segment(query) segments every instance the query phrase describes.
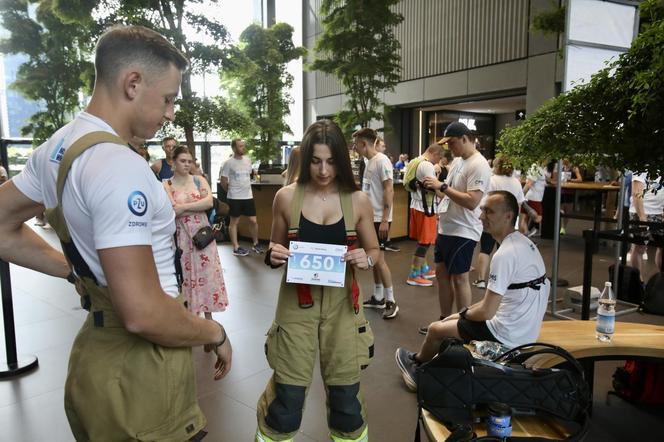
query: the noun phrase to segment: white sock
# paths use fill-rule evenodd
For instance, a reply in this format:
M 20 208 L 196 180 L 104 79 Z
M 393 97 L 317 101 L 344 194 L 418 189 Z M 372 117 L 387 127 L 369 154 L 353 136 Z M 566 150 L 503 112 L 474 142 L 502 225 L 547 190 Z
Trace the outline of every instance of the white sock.
M 379 301 L 383 300 L 384 297 L 383 292 L 384 291 L 383 286 L 382 284 L 375 284 L 374 288 L 374 292 L 373 297 L 377 300 Z
M 385 297 L 387 302 L 395 302 L 394 294 L 393 291 L 393 287 L 388 287 L 390 288 L 385 287 L 384 290 Z

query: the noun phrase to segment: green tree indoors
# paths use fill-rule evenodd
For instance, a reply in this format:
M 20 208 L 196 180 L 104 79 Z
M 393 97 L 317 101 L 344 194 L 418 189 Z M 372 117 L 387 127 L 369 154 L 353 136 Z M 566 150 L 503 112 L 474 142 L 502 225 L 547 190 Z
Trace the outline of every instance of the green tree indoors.
M 61 16 L 82 26 L 94 26 L 97 31 L 96 39 L 103 30 L 113 24 L 142 25 L 150 28 L 162 34 L 187 56 L 190 62 L 190 68 L 183 76 L 181 88 L 181 98 L 175 103 L 180 106 L 175 118 L 175 123 L 183 128 L 187 143 L 193 150 L 194 142 L 194 131 L 211 127 L 221 130 L 232 130 L 236 129 L 222 126 L 228 122 L 234 122 L 241 125 L 247 124 L 246 119 L 229 107 L 221 97 L 205 98 L 198 97 L 192 90 L 191 81 L 192 74 L 199 74 L 215 68 L 229 67 L 234 61 L 234 49 L 230 42 L 230 37 L 225 27 L 210 14 L 205 13 L 213 10 L 217 11 L 221 2 L 216 0 L 123 0 L 119 1 L 109 0 L 96 1 L 84 0 L 57 0 L 57 11 Z M 194 40 L 188 38 L 187 28 L 196 31 L 198 36 L 206 39 L 211 43 L 203 43 L 201 38 Z M 229 111 L 233 115 L 225 115 Z
M 43 109 L 31 116 L 27 125 L 21 128 L 22 135 L 32 135 L 34 144 L 39 144 L 50 136 L 60 127 L 66 124 L 81 108 L 79 93 L 90 93 L 94 69 L 92 63 L 88 62 L 90 33 L 86 29 L 76 25 L 63 23 L 53 12 L 52 1 L 33 2 L 17 0 L 6 0 L 1 3 L 0 14 L 2 25 L 9 33 L 8 37 L 0 41 L 0 52 L 11 54 L 25 54 L 29 59 L 19 67 L 16 81 L 10 85 L 28 99 L 44 103 Z
M 294 29 L 286 23 L 277 23 L 266 29 L 254 23 L 243 31 L 240 37 L 240 56 L 234 67 L 228 70 L 226 75 L 222 75 L 228 85 L 233 102 L 250 117 L 254 124 L 253 128 L 246 127 L 242 133 L 255 160 L 265 161 L 274 160 L 279 152 L 278 142 L 284 133 L 293 133 L 284 118 L 290 113 L 289 104 L 293 102 L 287 91 L 293 84 L 293 76 L 286 71 L 289 62 L 302 56 L 305 52 L 304 48 L 294 46 L 292 39 Z
M 394 35 L 394 28 L 404 20 L 403 16 L 391 10 L 401 0 L 323 0 L 320 9 L 323 31 L 316 43 L 316 58 L 309 68 L 334 75 L 343 86 L 348 97 L 346 108 L 337 114 L 337 120 L 347 134 L 356 126 L 366 127 L 372 119 L 384 120 L 384 104 L 380 97 L 381 92 L 393 90 L 400 79 L 401 63 L 399 54 L 400 44 Z

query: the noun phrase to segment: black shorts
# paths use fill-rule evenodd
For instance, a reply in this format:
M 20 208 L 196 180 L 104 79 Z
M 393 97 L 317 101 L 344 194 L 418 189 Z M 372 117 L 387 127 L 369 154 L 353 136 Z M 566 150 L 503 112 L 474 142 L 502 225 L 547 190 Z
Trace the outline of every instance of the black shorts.
M 480 239 L 480 252 L 487 255 L 490 255 L 493 249 L 496 244 L 495 240 L 489 233 L 483 232 Z
M 457 324 L 457 330 L 464 343 L 468 343 L 473 340 L 478 341 L 490 341 L 499 342 L 489 329 L 485 321 L 473 321 L 459 317 Z
M 230 217 L 235 218 L 242 216 L 256 216 L 256 211 L 253 197 L 252 199 L 229 199 L 227 200 L 229 207 L 229 213 Z
M 374 222 L 374 226 L 378 241 L 381 249 L 384 249 L 385 244 L 387 241 L 387 237 L 385 240 L 381 240 L 379 233 L 380 224 L 382 223 L 378 222 Z M 391 226 L 391 222 L 388 222 L 388 239 L 389 237 L 389 229 Z
M 436 241 L 434 253 L 434 259 L 436 263 L 443 262 L 449 274 L 461 274 L 466 273 L 470 270 L 473 254 L 477 241 L 465 238 L 447 235 L 438 234 Z

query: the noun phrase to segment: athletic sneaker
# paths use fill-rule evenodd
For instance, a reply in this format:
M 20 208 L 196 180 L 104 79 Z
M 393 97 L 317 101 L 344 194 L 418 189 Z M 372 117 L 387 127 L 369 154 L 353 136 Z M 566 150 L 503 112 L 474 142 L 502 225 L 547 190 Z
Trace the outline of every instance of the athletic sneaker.
M 416 369 L 418 365 L 414 358 L 416 354 L 403 348 L 397 348 L 395 355 L 396 363 L 402 374 L 403 379 L 408 389 L 414 392 L 417 391 L 417 376 Z
M 239 248 L 233 250 L 233 255 L 238 256 L 247 256 L 249 255 L 249 251 L 241 247 L 237 247 Z
M 431 287 L 433 284 L 433 282 L 427 279 L 425 279 L 421 276 L 414 276 L 414 278 L 411 274 L 411 276 L 409 276 L 406 282 L 409 285 L 414 286 Z
M 477 279 L 472 284 L 472 285 L 480 289 L 486 289 L 487 286 L 486 281 Z
M 385 243 L 384 248 L 384 250 L 389 251 L 396 252 L 400 252 L 400 248 L 390 241 L 390 242 Z
M 379 301 L 372 295 L 370 299 L 362 303 L 365 308 L 384 309 L 386 305 L 385 298 Z
M 436 277 L 436 273 L 434 269 L 429 269 L 427 272 L 420 274 L 420 278 L 421 277 L 428 280 L 430 279 L 434 279 Z
M 392 319 L 396 317 L 399 310 L 399 308 L 395 302 L 391 301 L 387 301 L 385 304 L 385 309 L 382 316 L 383 319 Z
M 538 232 L 538 231 L 536 227 L 534 227 L 528 232 L 527 233 L 527 237 L 530 237 L 528 238 L 535 236 Z
M 418 333 L 424 335 L 426 335 L 428 331 L 428 324 L 427 326 L 423 326 L 418 328 Z
M 258 254 L 262 254 L 266 251 L 265 250 L 259 243 L 252 245 L 252 251 Z

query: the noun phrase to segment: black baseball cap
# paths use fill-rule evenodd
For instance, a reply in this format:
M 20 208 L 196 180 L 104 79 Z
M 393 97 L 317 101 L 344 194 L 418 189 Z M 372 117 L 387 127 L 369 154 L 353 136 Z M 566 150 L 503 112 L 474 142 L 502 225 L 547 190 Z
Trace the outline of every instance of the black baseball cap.
M 445 145 L 451 137 L 461 137 L 465 135 L 471 137 L 472 133 L 468 127 L 464 124 L 459 122 L 452 122 L 446 127 L 443 138 L 442 138 L 436 143 L 440 145 Z

